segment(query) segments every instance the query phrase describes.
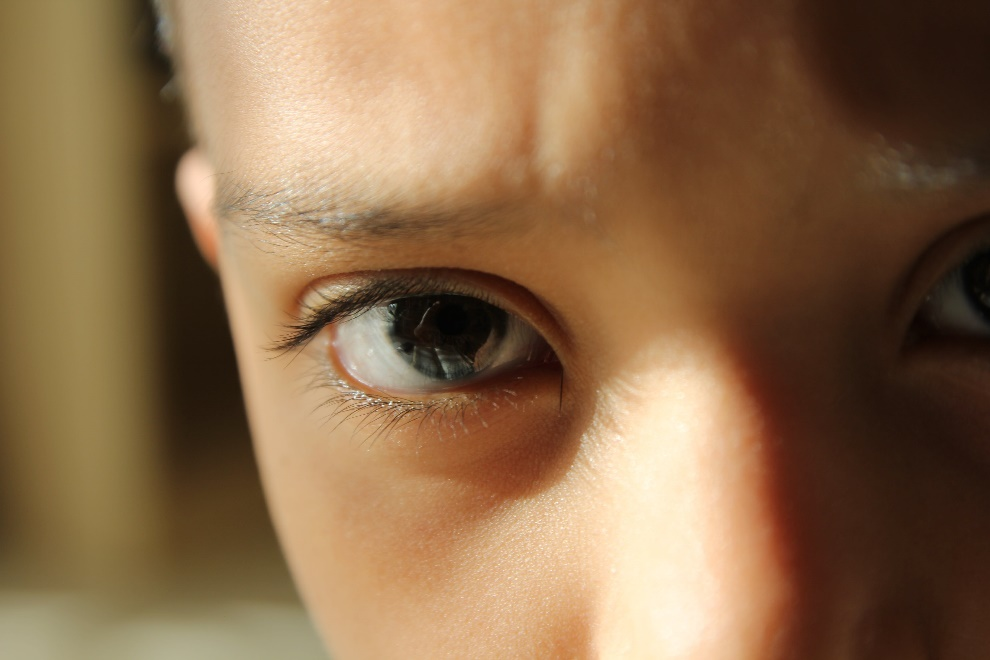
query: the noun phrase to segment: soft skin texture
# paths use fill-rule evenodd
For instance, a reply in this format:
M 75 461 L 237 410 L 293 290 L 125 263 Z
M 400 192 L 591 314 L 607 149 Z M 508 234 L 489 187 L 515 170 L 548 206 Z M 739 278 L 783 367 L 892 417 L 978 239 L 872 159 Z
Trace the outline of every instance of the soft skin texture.
M 964 324 L 926 300 L 966 258 L 990 242 L 990 11 L 985 0 L 914 3 L 862 0 L 333 0 L 175 0 L 176 54 L 198 146 L 180 165 L 179 189 L 197 239 L 223 281 L 261 470 L 275 521 L 300 591 L 336 658 L 600 657 L 722 659 L 833 658 L 986 658 L 990 644 L 990 330 L 985 320 Z M 332 327 L 288 355 L 267 350 L 305 309 L 313 286 L 335 292 L 361 274 L 381 271 L 400 279 L 423 275 L 488 295 L 544 336 L 560 362 L 513 370 L 449 391 L 409 395 L 448 412 L 395 414 L 382 399 L 359 408 L 361 374 L 343 373 Z

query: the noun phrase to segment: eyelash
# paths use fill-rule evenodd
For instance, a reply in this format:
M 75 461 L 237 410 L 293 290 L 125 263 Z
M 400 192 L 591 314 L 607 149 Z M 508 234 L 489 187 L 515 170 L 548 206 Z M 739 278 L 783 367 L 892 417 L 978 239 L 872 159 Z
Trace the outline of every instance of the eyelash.
M 327 355 L 321 355 L 308 383 L 308 388 L 329 390 L 331 394 L 315 410 L 331 409 L 323 423 L 334 423 L 333 430 L 350 421 L 361 419 L 354 429 L 354 435 L 369 427 L 376 429 L 361 440 L 372 445 L 408 425 L 433 423 L 439 432 L 446 428 L 454 439 L 462 431 L 467 434 L 465 415 L 472 409 L 478 412 L 481 401 L 498 410 L 500 403 L 517 409 L 517 393 L 509 387 L 489 388 L 485 393 L 455 391 L 421 400 L 366 391 L 354 386 L 336 375 L 338 369 Z M 294 322 L 287 325 L 285 334 L 267 348 L 277 357 L 302 352 L 329 326 L 354 319 L 396 299 L 427 295 L 462 295 L 502 308 L 501 302 L 479 289 L 433 273 L 381 277 L 372 274 L 364 281 L 359 280 L 353 290 L 338 296 L 331 296 L 315 286 L 309 294 L 321 298 L 315 303 L 301 302 L 301 312 Z M 481 427 L 489 426 L 480 418 Z
M 319 368 L 318 373 L 313 376 L 311 387 L 329 389 L 331 393 L 316 409 L 332 409 L 324 420 L 324 424 L 332 424 L 331 433 L 349 421 L 361 420 L 354 428 L 352 438 L 366 428 L 375 428 L 361 440 L 373 447 L 381 439 L 387 440 L 407 425 L 417 424 L 421 426 L 433 419 L 438 428 L 449 428 L 456 437 L 458 427 L 466 429 L 462 418 L 470 408 L 477 405 L 479 397 L 463 395 L 422 401 L 407 399 L 378 397 L 353 387 L 341 379 L 327 378 L 324 368 Z
M 286 326 L 286 334 L 270 347 L 271 351 L 280 354 L 292 352 L 305 346 L 325 328 L 333 324 L 353 319 L 396 298 L 442 292 L 469 295 L 487 301 L 480 292 L 458 290 L 449 283 L 440 281 L 434 277 L 427 276 L 405 279 L 392 277 L 371 281 L 340 297 L 327 297 L 314 288 L 313 295 L 320 295 L 323 301 L 315 305 L 305 304 L 302 313 L 293 324 Z

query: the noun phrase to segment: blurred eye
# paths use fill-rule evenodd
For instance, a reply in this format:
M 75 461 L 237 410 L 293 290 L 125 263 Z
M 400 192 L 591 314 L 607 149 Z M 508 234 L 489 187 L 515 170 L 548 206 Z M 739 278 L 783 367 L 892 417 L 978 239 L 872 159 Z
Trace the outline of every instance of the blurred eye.
M 915 329 L 923 335 L 990 336 L 990 249 L 985 249 L 971 256 L 962 264 L 938 282 L 925 299 L 915 320 Z
M 494 376 L 506 370 L 549 361 L 554 355 L 545 340 L 527 323 L 499 307 L 471 296 L 452 294 L 437 294 L 402 297 L 371 308 L 357 316 L 335 323 L 331 329 L 332 345 L 340 366 L 352 379 L 378 391 L 392 394 L 421 395 L 450 390 Z

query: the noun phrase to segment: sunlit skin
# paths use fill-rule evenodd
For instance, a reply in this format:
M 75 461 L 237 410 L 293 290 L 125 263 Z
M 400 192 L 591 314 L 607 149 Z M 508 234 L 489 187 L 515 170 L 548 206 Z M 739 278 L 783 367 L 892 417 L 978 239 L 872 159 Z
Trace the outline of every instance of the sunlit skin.
M 990 321 L 957 318 L 959 306 L 931 302 L 954 285 L 948 276 L 990 242 L 990 8 L 984 0 L 913 3 L 842 0 L 515 0 L 464 2 L 452 0 L 176 0 L 176 54 L 197 146 L 179 165 L 178 186 L 196 238 L 223 281 L 261 471 L 273 516 L 299 589 L 327 645 L 338 658 L 599 657 L 721 659 L 830 658 L 987 658 L 990 645 Z M 333 323 L 296 349 L 271 351 L 313 304 L 361 285 L 370 278 L 432 282 L 493 301 L 543 336 L 557 360 L 531 361 L 437 391 L 400 391 L 342 367 L 352 356 Z M 396 409 L 389 397 L 417 404 Z

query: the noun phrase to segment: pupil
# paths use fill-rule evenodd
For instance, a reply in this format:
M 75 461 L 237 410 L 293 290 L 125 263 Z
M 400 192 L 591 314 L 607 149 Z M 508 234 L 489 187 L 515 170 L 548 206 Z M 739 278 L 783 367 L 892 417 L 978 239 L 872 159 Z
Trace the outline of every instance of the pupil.
M 966 294 L 977 311 L 990 321 L 990 252 L 984 252 L 972 258 L 963 268 L 963 277 Z
M 451 336 L 463 334 L 468 328 L 469 320 L 467 313 L 462 305 L 452 304 L 447 304 L 440 307 L 435 319 L 436 326 L 439 332 L 445 335 Z
M 401 358 L 420 373 L 430 378 L 453 381 L 470 377 L 487 367 L 486 359 L 493 354 L 493 349 L 504 336 L 508 315 L 501 309 L 472 297 L 455 295 L 434 295 L 413 297 L 396 300 L 388 305 L 389 333 L 392 345 Z

